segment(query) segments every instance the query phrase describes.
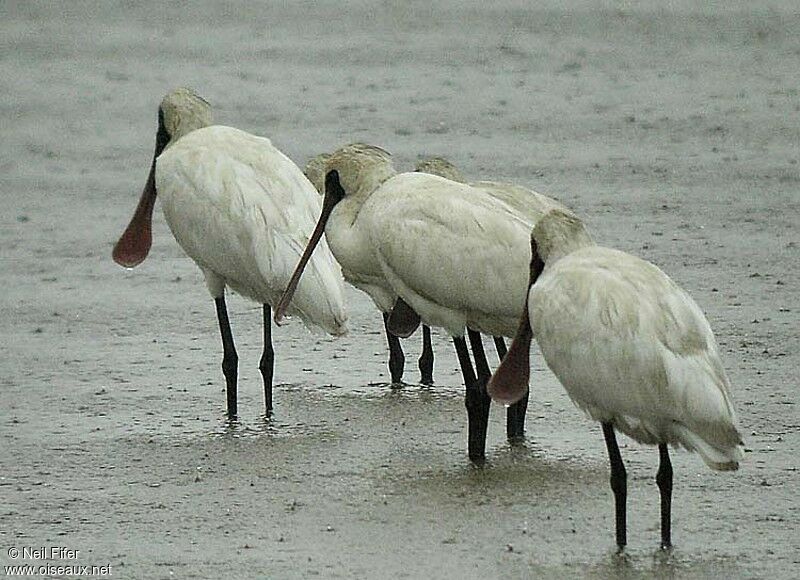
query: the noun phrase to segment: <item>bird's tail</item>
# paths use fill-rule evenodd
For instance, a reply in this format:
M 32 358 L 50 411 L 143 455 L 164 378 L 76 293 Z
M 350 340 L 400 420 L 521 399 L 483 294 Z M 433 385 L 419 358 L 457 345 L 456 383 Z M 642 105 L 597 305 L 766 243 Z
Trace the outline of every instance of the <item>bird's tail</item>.
M 340 266 L 334 259 L 323 239 L 312 256 L 298 285 L 292 301 L 286 312 L 290 316 L 299 316 L 310 330 L 321 329 L 334 336 L 342 336 L 348 334 L 347 323 L 348 317 L 344 294 L 344 283 Z M 269 252 L 265 251 L 260 254 L 273 257 L 271 261 L 265 260 L 259 263 L 259 268 L 264 276 L 272 280 L 271 288 L 278 289 L 278 294 L 274 296 L 273 305 L 277 305 L 280 293 L 286 287 L 303 249 L 296 241 L 279 236 L 273 236 L 269 241 Z
M 732 440 L 722 445 L 711 443 L 683 425 L 677 424 L 672 427 L 681 444 L 688 449 L 697 452 L 711 469 L 721 471 L 728 471 L 737 470 L 744 456 L 744 446 L 736 431 L 734 437 L 724 437 Z
M 304 276 L 301 280 L 294 298 L 304 322 L 310 327 L 317 326 L 334 336 L 345 336 L 348 332 L 347 323 L 348 317 L 344 293 L 344 282 L 339 264 L 335 260 L 326 243 L 323 239 L 308 264 Z

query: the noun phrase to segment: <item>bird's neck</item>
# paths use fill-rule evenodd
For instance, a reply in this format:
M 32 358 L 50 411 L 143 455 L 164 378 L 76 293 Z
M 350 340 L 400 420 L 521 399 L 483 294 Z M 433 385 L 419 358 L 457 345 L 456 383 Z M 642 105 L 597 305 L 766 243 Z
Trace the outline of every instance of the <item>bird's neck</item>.
M 358 201 L 359 205 L 363 204 L 375 190 L 388 180 L 397 174 L 392 165 L 388 163 L 381 165 L 377 165 L 373 167 L 368 171 L 363 171 L 359 177 L 357 189 L 351 194 L 348 197 Z
M 331 214 L 325 229 L 325 236 L 329 247 L 342 268 L 346 278 L 352 283 L 352 276 L 359 278 L 376 276 L 380 275 L 380 267 L 376 260 L 366 233 L 358 220 L 359 213 L 363 204 L 349 196 L 338 203 Z
M 547 257 L 544 258 L 545 266 L 550 265 L 562 258 L 578 250 L 588 247 L 596 245 L 588 236 L 579 236 L 565 239 L 556 244 L 552 245 L 547 253 Z
M 200 113 L 196 113 L 190 112 L 177 119 L 173 120 L 174 125 L 169 132 L 172 137 L 167 145 L 168 148 L 186 135 L 198 129 L 212 125 L 212 120 L 211 116 Z

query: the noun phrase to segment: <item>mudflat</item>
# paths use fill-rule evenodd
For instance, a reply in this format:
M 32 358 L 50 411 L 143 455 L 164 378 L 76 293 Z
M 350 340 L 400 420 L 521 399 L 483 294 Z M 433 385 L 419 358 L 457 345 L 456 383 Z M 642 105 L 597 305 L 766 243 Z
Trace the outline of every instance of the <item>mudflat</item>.
M 798 373 L 800 366 L 800 165 L 800 16 L 794 2 L 730 2 L 713 8 L 686 1 L 622 3 L 500 1 L 466 6 L 458 2 L 375 3 L 320 1 L 275 6 L 259 3 L 10 2 L 0 10 L 0 108 L 0 244 L 2 256 L 0 409 L 0 562 L 10 564 L 108 565 L 117 578 L 456 578 L 665 577 L 795 578 L 800 565 L 800 519 Z M 705 310 L 720 344 L 748 450 L 738 473 L 711 473 L 696 455 L 674 452 L 673 552 L 658 551 L 657 450 L 620 438 L 629 475 L 629 545 L 623 558 L 615 554 L 607 459 L 600 429 L 577 410 L 534 351 L 526 442 L 514 447 L 505 442 L 504 409 L 492 409 L 486 467 L 474 469 L 466 458 L 466 420 L 460 374 L 449 337 L 435 333 L 435 386 L 418 386 L 419 336 L 407 340 L 406 386 L 390 387 L 381 318 L 367 297 L 349 288 L 350 336 L 339 339 L 311 335 L 296 320 L 276 330 L 275 417 L 263 419 L 260 373 L 260 307 L 235 296 L 228 301 L 240 358 L 240 420 L 227 423 L 215 311 L 196 266 L 181 253 L 157 208 L 153 252 L 140 267 L 127 272 L 110 261 L 111 247 L 129 219 L 147 175 L 155 137 L 157 105 L 165 92 L 178 85 L 192 86 L 214 105 L 217 121 L 267 136 L 301 166 L 314 154 L 357 140 L 390 149 L 400 170 L 426 155 L 446 155 L 471 179 L 512 181 L 558 198 L 584 217 L 597 241 L 652 260 L 685 288 Z M 30 548 L 65 548 L 42 561 Z

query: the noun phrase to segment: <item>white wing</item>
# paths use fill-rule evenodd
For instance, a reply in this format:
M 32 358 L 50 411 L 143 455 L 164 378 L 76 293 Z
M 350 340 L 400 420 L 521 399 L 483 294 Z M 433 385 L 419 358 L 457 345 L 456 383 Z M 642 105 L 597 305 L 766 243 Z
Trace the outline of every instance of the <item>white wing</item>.
M 636 257 L 607 248 L 591 247 L 574 252 L 549 266 L 529 292 L 529 312 L 534 333 L 547 362 L 575 402 L 596 419 L 614 422 L 622 431 L 643 442 L 669 441 L 699 451 L 712 467 L 723 468 L 741 457 L 740 440 L 726 376 L 720 362 L 715 339 L 707 321 L 695 302 L 657 267 Z
M 158 159 L 156 179 L 158 192 L 167 221 L 180 246 L 207 273 L 212 273 L 237 292 L 262 303 L 273 304 L 279 299 L 308 240 L 320 211 L 319 196 L 300 170 L 267 140 L 229 127 L 212 126 L 189 133 L 166 150 Z M 289 313 L 297 314 L 308 324 L 320 326 L 333 334 L 343 334 L 346 320 L 341 273 L 324 241 L 314 254 L 300 283 Z
M 524 303 L 528 274 L 530 225 L 507 205 L 494 199 L 482 191 L 435 176 L 421 173 L 406 173 L 391 178 L 370 196 L 363 209 L 371 243 L 387 281 L 402 298 L 417 311 L 426 323 L 444 328 L 453 335 L 463 335 L 465 325 L 488 334 L 513 336 Z
M 548 212 L 553 209 L 568 209 L 559 202 L 542 194 L 515 184 L 486 181 L 481 181 L 469 184 L 476 188 L 483 189 L 495 198 L 503 201 L 531 222 L 531 227 Z

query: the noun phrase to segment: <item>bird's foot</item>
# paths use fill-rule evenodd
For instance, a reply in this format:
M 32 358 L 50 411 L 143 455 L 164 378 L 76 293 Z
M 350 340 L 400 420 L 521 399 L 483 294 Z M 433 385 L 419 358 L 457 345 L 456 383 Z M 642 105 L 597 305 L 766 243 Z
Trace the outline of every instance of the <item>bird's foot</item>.
M 487 461 L 485 457 L 481 457 L 473 458 L 471 456 L 470 461 L 473 467 L 480 469 L 486 467 Z
M 519 435 L 514 435 L 507 438 L 508 442 L 511 447 L 519 447 L 524 446 L 526 439 L 524 434 Z

